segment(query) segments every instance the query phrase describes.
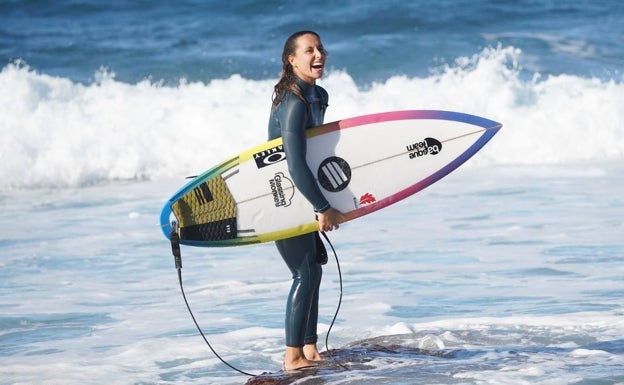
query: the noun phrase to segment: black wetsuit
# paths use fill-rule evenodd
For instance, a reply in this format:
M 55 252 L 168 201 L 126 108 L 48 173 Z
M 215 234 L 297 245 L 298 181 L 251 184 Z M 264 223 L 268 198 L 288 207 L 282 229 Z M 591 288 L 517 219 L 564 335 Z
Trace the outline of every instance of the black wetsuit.
M 314 215 L 313 209 L 320 212 L 327 210 L 330 206 L 320 189 L 306 161 L 306 153 L 307 145 L 305 133 L 306 129 L 322 124 L 329 95 L 322 87 L 305 83 L 300 79 L 296 80 L 306 99 L 307 104 L 290 92 L 285 92 L 282 100 L 277 107 L 272 108 L 268 130 L 269 140 L 274 139 L 281 136 L 290 174 L 298 191 L 304 195 L 311 204 L 310 215 Z M 293 282 L 287 302 L 285 328 L 286 346 L 300 347 L 305 344 L 317 342 L 318 299 L 322 273 L 322 269 L 317 260 L 317 233 L 310 233 L 275 242 L 277 247 L 293 276 Z

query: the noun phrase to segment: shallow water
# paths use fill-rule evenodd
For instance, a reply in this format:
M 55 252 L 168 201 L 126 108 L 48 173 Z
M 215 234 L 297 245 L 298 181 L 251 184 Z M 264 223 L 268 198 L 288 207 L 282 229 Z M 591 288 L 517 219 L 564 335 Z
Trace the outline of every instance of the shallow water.
M 454 383 L 615 384 L 624 381 L 622 277 L 624 209 L 620 163 L 570 167 L 470 167 L 461 169 L 419 194 L 382 211 L 343 226 L 340 231 L 331 234 L 342 267 L 344 295 L 341 311 L 329 338 L 330 349 L 340 348 L 349 371 L 320 372 L 315 383 Z M 218 362 L 198 335 L 183 304 L 169 246 L 158 228 L 157 211 L 180 181 L 113 183 L 75 189 L 12 191 L 2 193 L 3 258 L 0 271 L 2 383 L 100 384 L 104 377 L 115 383 L 200 383 L 241 384 L 248 380 Z M 217 351 L 234 366 L 254 374 L 279 370 L 282 355 L 284 302 L 289 288 L 289 273 L 271 244 L 225 249 L 183 248 L 183 275 L 186 293 L 200 325 Z M 320 327 L 322 341 L 336 307 L 339 287 L 336 267 L 331 261 L 326 267 L 322 289 Z M 424 338 L 433 339 L 433 355 L 416 350 Z M 361 355 L 372 341 L 391 346 Z

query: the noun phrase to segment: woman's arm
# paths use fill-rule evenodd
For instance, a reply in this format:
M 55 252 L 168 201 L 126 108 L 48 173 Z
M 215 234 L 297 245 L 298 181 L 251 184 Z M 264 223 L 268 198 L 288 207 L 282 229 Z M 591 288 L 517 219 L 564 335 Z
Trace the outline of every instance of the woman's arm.
M 322 193 L 318 185 L 314 176 L 307 163 L 306 157 L 307 151 L 307 139 L 306 135 L 307 121 L 307 106 L 300 100 L 294 96 L 288 95 L 283 102 L 281 119 L 282 124 L 281 129 L 284 149 L 290 174 L 296 186 L 313 206 L 316 211 L 323 212 L 330 208 L 329 203 Z

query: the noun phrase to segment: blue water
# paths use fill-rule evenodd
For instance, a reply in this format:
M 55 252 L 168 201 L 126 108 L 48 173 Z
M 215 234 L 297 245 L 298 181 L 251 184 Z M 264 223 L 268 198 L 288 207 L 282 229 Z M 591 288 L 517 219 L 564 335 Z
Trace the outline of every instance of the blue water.
M 284 38 L 297 29 L 315 29 L 330 53 L 328 74 L 319 82 L 331 93 L 327 121 L 368 113 L 402 109 L 445 109 L 475 114 L 504 123 L 504 127 L 484 149 L 454 173 L 419 194 L 392 207 L 346 225 L 331 235 L 339 253 L 344 282 L 344 302 L 328 343 L 351 370 L 321 371 L 304 383 L 377 384 L 624 384 L 624 178 L 624 76 L 624 6 L 621 2 L 501 1 L 272 2 L 40 1 L 0 1 L 0 208 L 0 384 L 243 384 L 248 380 L 218 362 L 198 335 L 181 299 L 169 246 L 158 229 L 159 209 L 186 178 L 265 139 L 271 93 L 280 71 L 279 58 Z M 271 244 L 229 249 L 183 248 L 185 289 L 197 317 L 215 348 L 234 365 L 253 373 L 278 370 L 282 358 L 284 301 L 290 284 L 288 271 Z M 337 304 L 339 285 L 335 263 L 326 266 L 321 297 L 320 328 L 323 340 Z
M 82 82 L 91 82 L 100 66 L 115 72 L 117 80 L 134 83 L 145 78 L 175 82 L 181 78 L 204 82 L 237 74 L 255 81 L 279 75 L 279 61 L 283 39 L 297 29 L 313 29 L 320 33 L 331 56 L 331 65 L 337 69 L 345 69 L 361 85 L 398 75 L 423 76 L 432 68 L 462 56 L 470 56 L 491 45 L 513 46 L 522 49 L 525 55 L 523 66 L 528 73 L 569 74 L 607 78 L 620 75 L 623 54 L 621 18 L 624 8 L 620 1 L 572 2 L 548 1 L 429 1 L 342 1 L 311 5 L 305 1 L 196 1 L 162 2 L 145 0 L 132 2 L 80 1 L 4 1 L 0 6 L 3 21 L 0 39 L 0 60 L 5 63 L 17 59 L 24 59 L 36 70 Z

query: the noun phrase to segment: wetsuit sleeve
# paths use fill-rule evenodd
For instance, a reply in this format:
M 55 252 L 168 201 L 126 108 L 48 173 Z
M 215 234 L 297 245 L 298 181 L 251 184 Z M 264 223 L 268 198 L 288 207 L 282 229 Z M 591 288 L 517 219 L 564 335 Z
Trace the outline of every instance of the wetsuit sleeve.
M 306 127 L 307 119 L 307 108 L 305 104 L 295 97 L 290 97 L 286 102 L 282 111 L 282 124 L 281 128 L 284 148 L 286 154 L 287 164 L 295 185 L 312 205 L 316 211 L 323 212 L 330 208 L 330 204 L 323 195 L 307 163 L 306 157 L 307 151 Z

